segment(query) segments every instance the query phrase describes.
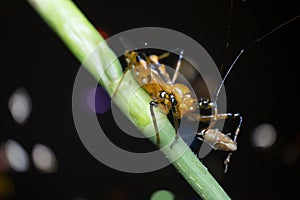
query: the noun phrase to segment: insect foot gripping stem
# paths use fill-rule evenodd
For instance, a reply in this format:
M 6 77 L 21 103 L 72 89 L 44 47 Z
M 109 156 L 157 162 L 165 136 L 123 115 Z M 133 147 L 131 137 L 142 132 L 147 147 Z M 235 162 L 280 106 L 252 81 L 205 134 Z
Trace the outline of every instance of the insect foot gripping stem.
M 158 103 L 154 101 L 152 101 L 148 104 L 150 104 L 150 111 L 154 127 L 156 135 L 156 145 L 158 146 L 160 142 L 160 139 L 158 129 L 157 123 L 153 108 L 154 106 L 158 106 Z

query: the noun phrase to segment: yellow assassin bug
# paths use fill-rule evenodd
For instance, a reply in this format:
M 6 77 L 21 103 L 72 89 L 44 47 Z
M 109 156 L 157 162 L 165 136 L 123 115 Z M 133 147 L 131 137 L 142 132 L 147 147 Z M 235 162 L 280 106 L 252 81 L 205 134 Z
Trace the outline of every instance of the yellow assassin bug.
M 231 152 L 237 150 L 236 140 L 242 121 L 241 115 L 228 113 L 218 113 L 216 103 L 202 97 L 199 101 L 193 97 L 189 88 L 183 84 L 175 82 L 178 76 L 179 71 L 183 54 L 183 50 L 181 50 L 174 75 L 173 74 L 172 80 L 166 70 L 166 66 L 159 61 L 168 56 L 170 53 L 165 53 L 159 56 L 155 55 L 146 56 L 144 60 L 137 51 L 125 52 L 125 57 L 128 64 L 126 71 L 131 70 L 136 80 L 147 92 L 153 100 L 150 103 L 150 110 L 156 134 L 156 140 L 158 145 L 160 141 L 155 115 L 153 109 L 155 106 L 159 107 L 161 111 L 167 115 L 171 112 L 173 119 L 173 123 L 176 133 L 175 138 L 179 138 L 178 131 L 180 120 L 184 115 L 190 120 L 196 120 L 202 122 L 208 122 L 212 121 L 209 126 L 198 134 L 202 141 L 206 142 L 215 149 L 218 149 Z M 229 118 L 239 118 L 239 124 L 235 131 L 235 135 L 233 140 L 227 135 L 220 132 L 216 129 L 212 129 L 216 121 Z M 214 113 L 213 115 L 201 116 L 195 113 L 197 108 L 204 109 L 213 109 Z M 229 161 L 230 156 L 226 160 L 226 166 Z
M 184 116 L 193 121 L 205 122 L 209 124 L 208 127 L 197 133 L 197 138 L 206 143 L 214 149 L 217 150 L 228 151 L 229 153 L 224 162 L 226 173 L 232 153 L 237 150 L 237 137 L 239 133 L 242 122 L 242 116 L 238 113 L 219 113 L 217 107 L 217 101 L 219 93 L 228 75 L 240 57 L 247 49 L 256 44 L 277 30 L 289 23 L 300 17 L 300 15 L 291 19 L 265 34 L 241 50 L 232 63 L 219 86 L 213 101 L 202 97 L 198 100 L 192 96 L 190 89 L 186 85 L 176 82 L 181 65 L 181 61 L 183 57 L 183 50 L 180 51 L 178 61 L 172 79 L 167 72 L 165 64 L 159 62 L 163 59 L 167 57 L 170 53 L 165 53 L 161 55 L 156 55 L 154 54 L 142 57 L 137 51 L 125 51 L 125 57 L 128 65 L 125 71 L 131 70 L 136 80 L 146 91 L 152 99 L 149 106 L 152 119 L 156 134 L 156 140 L 159 145 L 160 139 L 155 116 L 153 109 L 155 107 L 159 107 L 161 111 L 167 115 L 167 114 L 171 113 L 175 130 L 175 139 L 179 137 L 178 131 L 180 119 Z M 238 124 L 234 132 L 233 140 L 229 134 L 224 134 L 214 127 L 216 121 L 229 119 L 230 118 L 238 120 Z M 210 115 L 201 115 L 195 112 L 196 108 L 210 110 L 214 113 Z M 117 91 L 123 79 L 122 77 L 115 91 Z

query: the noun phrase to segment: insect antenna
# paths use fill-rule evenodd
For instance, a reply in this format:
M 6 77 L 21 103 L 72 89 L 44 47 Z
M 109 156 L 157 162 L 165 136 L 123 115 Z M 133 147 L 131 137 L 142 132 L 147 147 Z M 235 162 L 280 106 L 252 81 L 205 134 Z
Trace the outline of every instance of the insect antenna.
M 223 52 L 223 56 L 220 68 L 222 70 L 224 66 L 224 62 L 226 57 L 227 57 L 227 53 L 226 53 L 229 47 L 230 39 L 231 22 L 232 17 L 233 5 L 234 0 L 231 0 L 230 5 L 228 16 L 228 20 L 226 30 L 226 36 L 225 36 L 226 38 L 224 50 Z
M 298 15 L 294 17 L 285 22 L 268 32 L 262 35 L 262 36 L 250 43 L 245 47 L 239 51 L 239 52 L 233 61 L 226 73 L 216 91 L 216 93 L 213 99 L 214 102 L 217 102 L 219 94 L 223 86 L 225 81 L 235 65 L 239 59 L 242 54 L 250 48 L 255 45 L 262 41 L 262 40 L 266 38 L 283 27 L 297 19 L 300 18 L 300 15 Z
M 300 15 L 298 15 L 288 20 L 270 31 L 262 35 L 262 36 L 250 43 L 242 49 L 241 49 L 237 55 L 234 59 L 226 73 L 216 91 L 216 93 L 212 101 L 214 104 L 216 109 L 217 106 L 217 103 L 218 97 L 223 86 L 228 76 L 239 59 L 243 53 L 253 46 L 257 44 L 278 30 L 295 20 L 299 18 L 300 18 Z M 242 116 L 238 114 L 234 114 L 233 116 L 232 114 L 229 116 L 236 118 L 236 117 L 239 118 L 239 123 L 235 132 L 233 141 L 236 143 L 237 136 L 240 130 L 240 128 L 242 121 Z M 226 173 L 228 169 L 228 164 L 230 161 L 230 157 L 231 159 L 232 152 L 230 152 L 224 162 L 225 166 L 224 174 L 225 173 Z
M 178 76 L 181 65 L 181 61 L 183 57 L 184 50 L 182 49 L 181 48 L 179 55 L 179 56 L 175 70 L 174 74 L 172 78 L 172 85 L 174 85 L 176 80 Z

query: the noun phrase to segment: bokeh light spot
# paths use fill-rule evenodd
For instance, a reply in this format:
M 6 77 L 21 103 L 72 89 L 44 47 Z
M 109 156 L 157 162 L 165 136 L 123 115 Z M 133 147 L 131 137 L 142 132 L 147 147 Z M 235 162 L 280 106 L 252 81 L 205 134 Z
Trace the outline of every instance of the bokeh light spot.
M 28 170 L 29 166 L 29 159 L 27 153 L 22 146 L 15 141 L 13 140 L 8 140 L 5 144 L 5 150 L 6 156 L 10 165 L 12 169 L 18 172 L 24 172 Z
M 175 195 L 171 192 L 167 190 L 158 190 L 154 192 L 151 196 L 150 200 L 173 200 L 175 199 Z
M 20 124 L 24 124 L 28 118 L 30 114 L 32 108 L 32 104 L 31 99 L 27 91 L 23 88 L 20 88 L 16 90 L 10 98 L 8 103 L 9 109 L 13 118 L 16 122 Z
M 44 145 L 40 144 L 35 144 L 32 151 L 32 159 L 35 166 L 37 168 L 42 172 L 48 173 L 52 173 L 56 171 L 57 169 L 58 163 L 57 165 L 57 160 L 52 150 L 48 147 Z
M 266 123 L 265 123 L 257 126 L 252 133 L 252 137 L 253 145 L 256 147 L 263 148 L 267 148 L 271 146 L 275 143 L 277 137 L 277 133 L 275 127 L 274 129 L 273 125 Z
M 97 88 L 92 89 L 89 93 L 87 99 L 88 105 L 91 110 L 96 113 L 99 114 L 107 112 L 110 108 L 111 104 L 111 101 L 109 96 L 105 90 L 102 87 L 98 86 L 97 87 Z

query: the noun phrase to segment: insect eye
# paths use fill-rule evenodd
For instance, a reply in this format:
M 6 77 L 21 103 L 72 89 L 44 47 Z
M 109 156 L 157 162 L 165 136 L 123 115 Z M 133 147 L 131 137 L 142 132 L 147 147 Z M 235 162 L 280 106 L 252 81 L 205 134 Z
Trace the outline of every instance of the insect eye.
M 174 95 L 170 95 L 170 97 L 171 103 L 175 104 L 176 103 L 176 99 L 175 99 Z
M 166 96 L 166 92 L 164 91 L 163 90 L 160 94 L 161 99 L 162 98 L 165 98 Z
M 201 108 L 208 108 L 209 107 L 209 103 L 207 99 L 200 99 L 199 106 Z

